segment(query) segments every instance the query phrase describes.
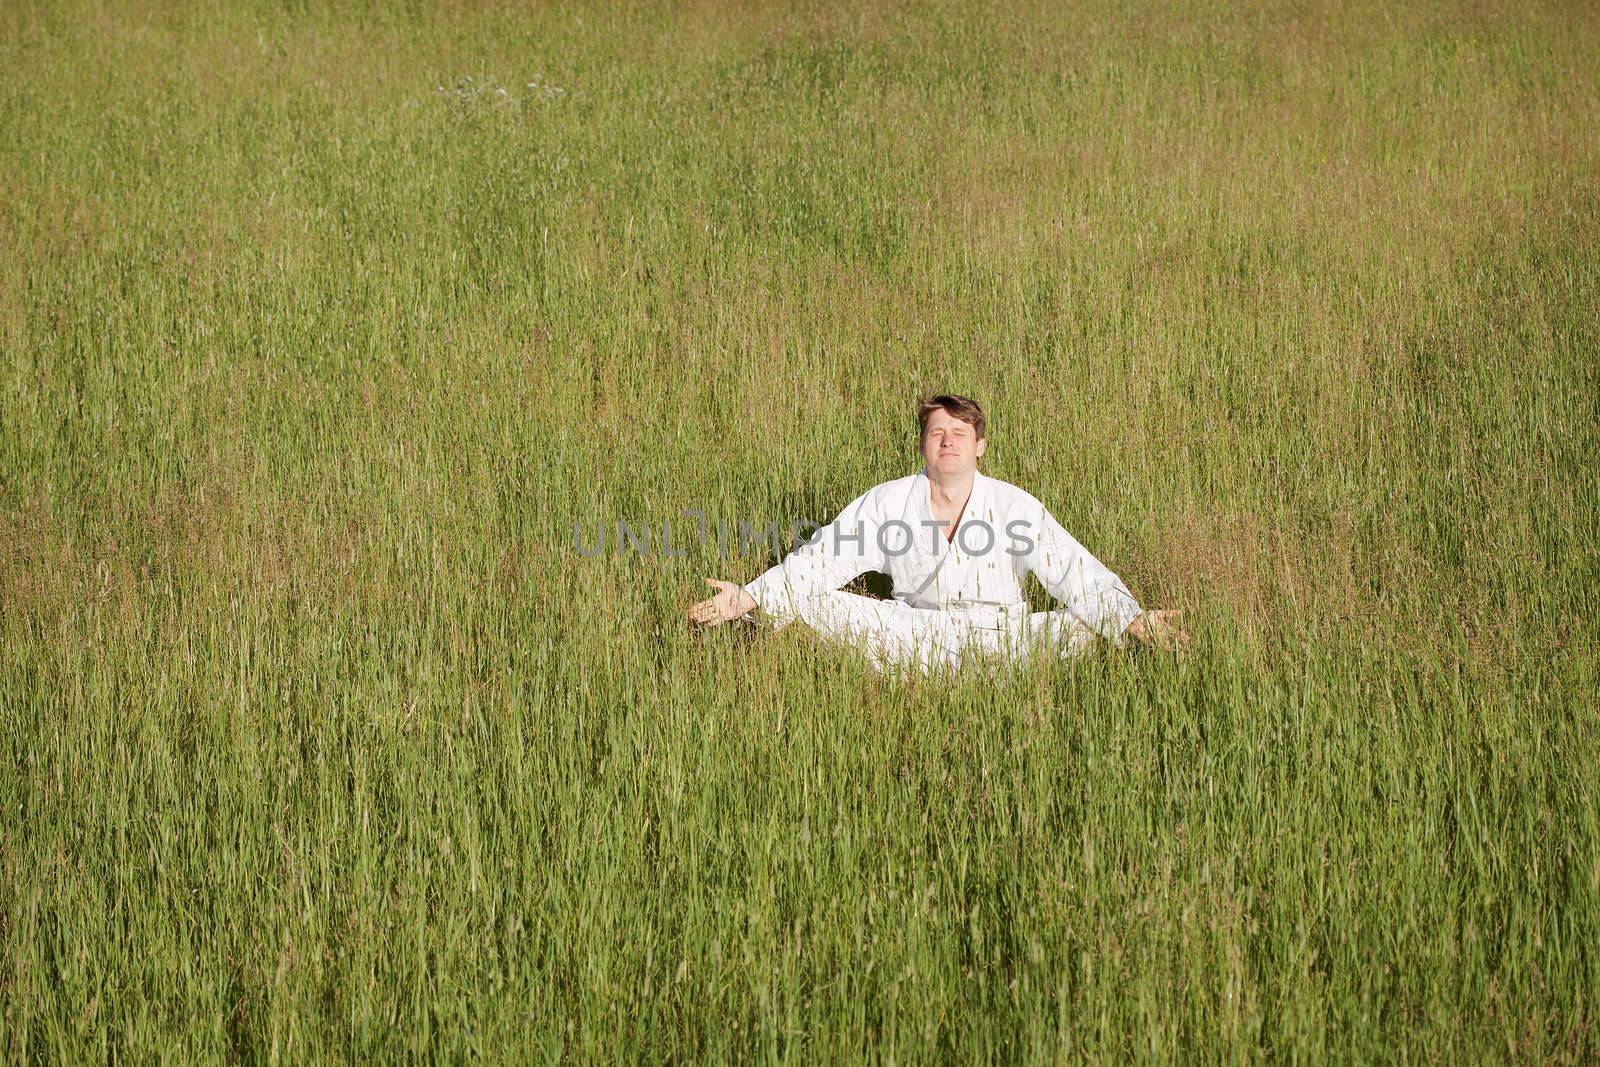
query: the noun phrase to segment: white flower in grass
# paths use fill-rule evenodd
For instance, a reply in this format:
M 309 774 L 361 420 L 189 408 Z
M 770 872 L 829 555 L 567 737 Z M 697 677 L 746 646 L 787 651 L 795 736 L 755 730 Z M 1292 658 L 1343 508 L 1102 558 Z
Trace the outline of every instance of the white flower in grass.
M 525 87 L 533 91 L 542 99 L 548 101 L 556 99 L 565 94 L 566 90 L 561 87 L 548 84 L 543 81 L 542 76 L 536 76 L 533 81 L 526 83 Z

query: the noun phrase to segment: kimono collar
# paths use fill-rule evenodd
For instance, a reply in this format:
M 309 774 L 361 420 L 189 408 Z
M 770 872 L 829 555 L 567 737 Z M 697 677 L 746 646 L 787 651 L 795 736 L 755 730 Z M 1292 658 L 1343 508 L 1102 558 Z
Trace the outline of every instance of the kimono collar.
M 988 479 L 979 471 L 975 471 L 970 492 L 950 541 L 942 536 L 930 536 L 925 528 L 916 531 L 918 543 L 925 547 L 932 546 L 934 556 L 943 557 L 953 550 L 960 554 L 959 540 L 962 528 L 979 517 L 981 507 L 987 496 L 985 483 Z M 931 522 L 935 519 L 932 510 L 932 483 L 925 466 L 919 473 L 917 492 L 917 502 L 924 518 Z

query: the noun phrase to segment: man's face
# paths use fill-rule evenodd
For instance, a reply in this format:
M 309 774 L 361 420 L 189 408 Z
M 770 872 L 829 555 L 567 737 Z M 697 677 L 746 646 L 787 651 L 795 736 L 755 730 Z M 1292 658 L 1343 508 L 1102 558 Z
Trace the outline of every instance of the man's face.
M 977 437 L 975 427 L 941 408 L 933 412 L 929 417 L 921 443 L 922 453 L 929 472 L 949 476 L 965 475 L 976 470 L 977 460 L 985 451 L 986 441 Z

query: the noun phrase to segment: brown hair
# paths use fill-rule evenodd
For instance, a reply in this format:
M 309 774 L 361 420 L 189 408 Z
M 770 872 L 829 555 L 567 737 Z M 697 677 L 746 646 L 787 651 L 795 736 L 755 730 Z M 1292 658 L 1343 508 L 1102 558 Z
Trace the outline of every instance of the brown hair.
M 942 409 L 952 416 L 973 426 L 978 440 L 986 437 L 986 418 L 979 402 L 963 396 L 951 394 L 938 394 L 920 402 L 918 413 L 919 431 L 919 440 L 925 437 L 929 418 L 933 412 Z

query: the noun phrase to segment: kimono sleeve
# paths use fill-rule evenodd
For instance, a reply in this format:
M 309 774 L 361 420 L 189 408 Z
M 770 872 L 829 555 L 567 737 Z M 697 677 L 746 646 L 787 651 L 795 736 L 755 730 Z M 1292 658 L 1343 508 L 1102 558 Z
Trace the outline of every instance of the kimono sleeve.
M 1126 627 L 1142 613 L 1142 609 L 1120 578 L 1086 550 L 1038 501 L 1030 499 L 1028 536 L 1034 541 L 1030 551 L 1020 557 L 1021 570 L 1035 574 L 1050 594 L 1063 604 L 1068 611 L 1096 633 L 1120 646 Z
M 780 562 L 744 587 L 765 613 L 783 625 L 797 617 L 800 600 L 835 590 L 867 570 L 886 569 L 878 541 L 880 519 L 871 489 L 845 507 L 838 516 Z

